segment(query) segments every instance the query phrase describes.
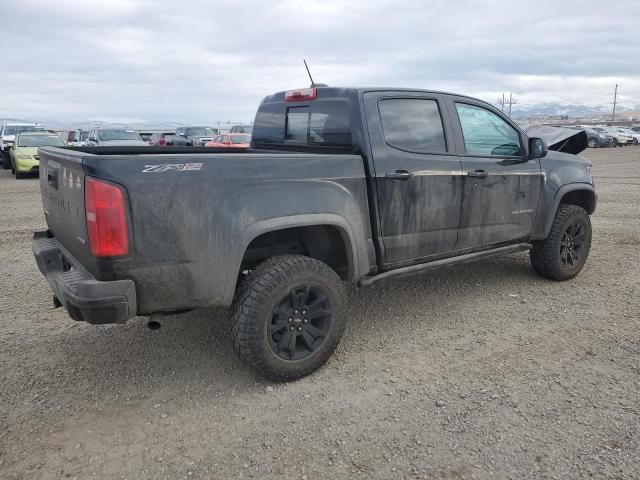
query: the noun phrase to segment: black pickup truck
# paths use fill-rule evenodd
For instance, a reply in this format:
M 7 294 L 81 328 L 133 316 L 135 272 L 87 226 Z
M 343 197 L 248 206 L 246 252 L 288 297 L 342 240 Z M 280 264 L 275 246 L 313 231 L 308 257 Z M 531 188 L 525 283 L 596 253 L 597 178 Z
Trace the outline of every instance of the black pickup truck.
M 232 306 L 232 339 L 239 356 L 266 378 L 288 381 L 309 374 L 325 362 L 340 341 L 345 325 L 345 281 L 367 285 L 380 280 L 500 254 L 529 250 L 534 270 L 548 279 L 565 280 L 578 275 L 588 255 L 591 241 L 590 215 L 597 206 L 589 160 L 549 149 L 541 138 L 528 138 L 508 117 L 484 102 L 464 96 L 421 90 L 314 87 L 273 94 L 263 99 L 255 119 L 251 149 L 235 152 L 216 148 L 95 147 L 41 148 L 40 182 L 48 229 L 34 233 L 33 253 L 53 292 L 56 306 L 64 305 L 73 319 L 97 324 L 122 323 L 135 316 L 150 316 L 155 323 L 162 315 L 211 306 Z

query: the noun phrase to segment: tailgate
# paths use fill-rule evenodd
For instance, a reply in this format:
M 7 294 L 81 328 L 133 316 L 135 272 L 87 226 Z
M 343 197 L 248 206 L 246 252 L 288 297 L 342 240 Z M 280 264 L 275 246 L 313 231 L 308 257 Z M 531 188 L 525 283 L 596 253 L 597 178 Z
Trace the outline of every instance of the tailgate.
M 48 227 L 56 239 L 69 253 L 86 266 L 93 262 L 88 241 L 85 215 L 84 194 L 84 181 L 85 175 L 81 153 L 72 151 L 53 148 L 41 148 L 39 152 L 40 158 L 40 185 L 44 210 Z

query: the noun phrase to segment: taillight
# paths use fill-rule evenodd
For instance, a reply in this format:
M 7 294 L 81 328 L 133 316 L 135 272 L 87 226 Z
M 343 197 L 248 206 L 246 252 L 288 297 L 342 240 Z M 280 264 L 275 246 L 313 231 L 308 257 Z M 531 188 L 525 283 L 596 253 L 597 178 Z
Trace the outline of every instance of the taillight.
M 303 101 L 314 100 L 317 96 L 317 88 L 313 87 L 311 88 L 299 89 L 287 91 L 285 94 L 285 102 Z
M 90 177 L 85 177 L 85 200 L 86 222 L 90 246 L 92 254 L 97 257 L 106 257 L 121 256 L 128 253 L 128 235 L 123 192 L 118 186 Z

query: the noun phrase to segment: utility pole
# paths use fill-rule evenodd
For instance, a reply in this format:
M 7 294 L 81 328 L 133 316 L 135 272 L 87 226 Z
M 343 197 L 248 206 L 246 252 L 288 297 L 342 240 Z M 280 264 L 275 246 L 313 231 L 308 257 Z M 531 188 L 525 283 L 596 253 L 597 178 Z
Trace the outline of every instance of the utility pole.
M 616 108 L 617 96 L 618 84 L 615 85 L 614 94 L 614 99 L 613 104 L 612 117 L 611 121 L 614 122 L 615 120 L 615 112 Z
M 505 95 L 503 92 L 501 100 L 499 97 L 497 101 L 501 108 L 501 112 L 504 112 L 505 102 L 506 104 Z
M 516 104 L 518 102 L 514 99 L 513 98 L 512 93 L 510 93 L 508 103 L 509 106 L 508 111 L 508 116 L 511 117 L 512 105 Z

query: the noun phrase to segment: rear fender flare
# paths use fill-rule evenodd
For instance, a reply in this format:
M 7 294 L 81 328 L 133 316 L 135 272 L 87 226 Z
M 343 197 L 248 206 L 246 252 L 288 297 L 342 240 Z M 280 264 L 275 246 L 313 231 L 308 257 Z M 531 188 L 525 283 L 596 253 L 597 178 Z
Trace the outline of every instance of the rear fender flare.
M 252 241 L 261 235 L 274 231 L 291 228 L 324 225 L 336 227 L 341 234 L 346 248 L 348 264 L 348 279 L 353 280 L 359 278 L 360 270 L 358 263 L 358 251 L 354 233 L 345 218 L 335 214 L 301 214 L 298 215 L 266 219 L 252 223 L 245 228 L 240 235 L 241 241 L 240 255 L 234 259 L 232 272 L 239 271 L 243 256 Z M 225 303 L 231 303 L 235 292 L 235 282 L 227 282 L 228 288 L 224 296 Z

